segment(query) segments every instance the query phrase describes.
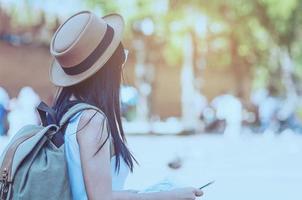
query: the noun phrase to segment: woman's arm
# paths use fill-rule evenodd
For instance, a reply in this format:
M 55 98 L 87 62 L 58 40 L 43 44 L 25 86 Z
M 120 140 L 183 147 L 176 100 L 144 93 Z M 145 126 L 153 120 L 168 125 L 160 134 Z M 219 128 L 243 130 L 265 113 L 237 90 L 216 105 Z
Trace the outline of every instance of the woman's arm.
M 106 128 L 107 124 L 106 118 L 101 114 L 91 110 L 83 112 L 77 130 L 76 136 L 79 144 L 81 162 L 87 196 L 89 200 L 193 200 L 198 196 L 202 196 L 202 191 L 194 188 L 182 188 L 164 192 L 144 193 L 139 193 L 131 191 L 112 191 L 111 165 L 110 162 L 110 141 L 106 140 L 110 134 Z M 98 151 L 97 151 L 103 143 L 105 145 Z
M 88 110 L 83 112 L 78 127 L 77 138 L 79 145 L 81 162 L 85 185 L 86 190 L 87 194 L 89 200 L 112 200 L 112 180 L 111 176 L 110 153 L 110 141 L 106 140 L 109 135 L 107 128 L 107 122 L 105 117 L 101 113 L 97 113 L 93 110 Z M 102 144 L 105 145 L 98 151 Z

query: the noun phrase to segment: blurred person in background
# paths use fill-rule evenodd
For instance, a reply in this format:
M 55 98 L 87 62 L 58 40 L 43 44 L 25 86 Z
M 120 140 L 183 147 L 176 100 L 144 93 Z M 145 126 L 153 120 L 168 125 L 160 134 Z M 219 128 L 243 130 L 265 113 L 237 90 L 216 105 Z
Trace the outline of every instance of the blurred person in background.
M 228 137 L 236 137 L 240 135 L 241 134 L 242 118 L 242 104 L 239 99 L 230 93 L 228 93 L 215 97 L 211 103 L 211 104 L 216 111 L 216 115 L 217 119 L 224 120 L 225 120 L 226 126 L 224 131 L 224 135 Z
M 217 119 L 216 112 L 216 110 L 210 105 L 208 105 L 203 111 L 201 116 L 200 118 L 203 122 L 205 126 L 205 127 L 204 131 L 208 133 L 223 133 L 223 132 L 225 128 L 225 120 L 223 120 Z
M 10 15 L 8 15 L 8 14 L 2 7 L 0 3 L 0 23 L 1 21 L 0 26 L 0 40 L 8 41 L 9 42 L 11 38 L 10 39 L 11 33 L 11 20 L 12 22 Z
M 137 89 L 131 86 L 122 86 L 121 89 L 121 112 L 123 117 L 128 121 L 135 119 L 136 113 L 136 108 L 138 101 L 139 96 L 138 93 Z
M 279 125 L 277 114 L 280 108 L 281 103 L 280 99 L 277 95 L 277 91 L 278 92 L 276 87 L 272 85 L 269 85 L 267 92 L 263 93 L 264 96 L 259 103 L 258 107 L 259 111 L 260 128 L 260 132 L 262 133 L 268 130 L 273 132 L 278 131 Z
M 10 101 L 9 96 L 5 89 L 1 87 L 0 88 L 0 136 L 3 136 L 7 134 L 8 128 L 8 123 L 7 119 L 8 109 L 9 99 Z
M 69 108 L 79 103 L 86 103 L 97 107 L 100 111 L 88 110 L 77 113 L 68 123 L 64 130 L 64 146 L 73 200 L 97 199 L 108 200 L 116 199 L 123 200 L 129 199 L 134 200 L 146 199 L 159 200 L 192 200 L 202 195 L 202 191 L 195 188 L 184 188 L 147 193 L 123 190 L 124 184 L 129 172 L 133 170 L 135 160 L 127 146 L 121 118 L 120 101 L 120 89 L 123 67 L 127 59 L 125 50 L 121 41 L 124 27 L 123 18 L 117 14 L 111 14 L 101 18 L 88 11 L 82 11 L 67 19 L 58 29 L 54 35 L 50 47 L 51 53 L 55 58 L 50 70 L 50 79 L 53 84 L 59 87 L 58 95 L 52 108 L 57 112 L 56 121 L 60 121 Z
M 36 112 L 36 108 L 40 101 L 40 98 L 36 92 L 30 87 L 23 87 L 20 91 L 17 98 L 15 98 L 10 101 L 9 108 L 10 111 L 8 115 L 9 129 L 8 134 L 9 136 L 13 136 L 16 132 L 24 126 L 30 124 L 38 124 L 39 120 Z
M 297 109 L 299 108 L 299 97 L 297 93 L 295 92 L 291 92 L 287 94 L 286 98 L 283 99 L 281 103 L 280 108 L 277 114 L 277 118 L 280 124 L 279 131 L 280 133 L 285 130 L 288 129 L 298 133 L 302 133 L 302 127 L 301 122 L 298 117 Z

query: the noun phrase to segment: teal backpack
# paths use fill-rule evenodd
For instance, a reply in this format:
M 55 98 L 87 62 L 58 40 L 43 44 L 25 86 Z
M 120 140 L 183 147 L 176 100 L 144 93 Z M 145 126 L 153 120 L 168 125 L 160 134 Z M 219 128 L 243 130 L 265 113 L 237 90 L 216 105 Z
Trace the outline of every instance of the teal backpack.
M 11 140 L 3 152 L 0 158 L 0 200 L 41 200 L 45 199 L 50 200 L 70 200 L 72 199 L 64 151 L 64 136 L 61 130 L 75 114 L 81 111 L 91 109 L 101 112 L 98 108 L 84 103 L 79 103 L 71 107 L 63 116 L 59 123 L 55 124 L 47 124 L 46 116 L 54 118 L 55 114 L 54 110 L 47 106 L 45 103 L 41 102 L 37 109 L 40 115 L 42 123 L 41 125 L 28 125 L 19 130 Z

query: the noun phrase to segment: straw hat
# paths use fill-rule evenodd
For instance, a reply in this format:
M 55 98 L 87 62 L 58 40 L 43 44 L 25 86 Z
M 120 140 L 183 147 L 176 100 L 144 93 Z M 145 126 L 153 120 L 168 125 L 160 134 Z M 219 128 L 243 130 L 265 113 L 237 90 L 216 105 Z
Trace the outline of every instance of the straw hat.
M 50 52 L 54 58 L 53 62 L 50 68 L 50 81 L 57 86 L 62 86 L 64 87 L 74 85 L 88 78 L 98 71 L 109 59 L 113 54 L 119 45 L 120 44 L 124 27 L 124 22 L 122 16 L 115 14 L 111 14 L 100 18 L 88 11 L 82 11 L 68 18 L 58 29 L 55 33 L 51 41 L 50 48 Z

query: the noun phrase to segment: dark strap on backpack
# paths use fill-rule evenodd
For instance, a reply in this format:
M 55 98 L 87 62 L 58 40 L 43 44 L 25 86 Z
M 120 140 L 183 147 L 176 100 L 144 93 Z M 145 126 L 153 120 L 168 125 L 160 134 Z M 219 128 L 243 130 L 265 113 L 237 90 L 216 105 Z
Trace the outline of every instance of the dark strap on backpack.
M 37 110 L 40 116 L 41 120 L 43 126 L 46 126 L 50 124 L 50 123 L 57 124 L 56 121 L 56 115 L 55 111 L 51 108 L 45 103 L 41 101 L 37 108 Z M 51 122 L 48 121 L 49 117 L 51 121 Z
M 64 144 L 64 135 L 63 130 L 65 126 L 74 115 L 79 112 L 84 110 L 88 110 L 90 109 L 95 110 L 102 113 L 103 112 L 96 107 L 85 103 L 79 103 L 75 105 L 71 106 L 67 112 L 65 113 L 60 121 L 57 121 L 56 112 L 56 111 L 43 102 L 42 102 L 38 105 L 37 109 L 41 119 L 42 123 L 43 126 L 47 126 L 50 124 L 54 124 L 58 126 L 59 126 L 59 130 L 53 135 L 52 139 L 51 139 L 55 146 L 59 148 L 60 147 Z
M 48 106 L 46 103 L 42 102 L 38 105 L 37 110 L 40 116 L 42 124 L 45 127 L 49 125 L 49 124 L 53 124 L 58 125 L 58 123 L 56 119 L 56 114 L 55 110 Z M 64 145 L 64 137 L 63 133 L 59 130 L 58 132 L 53 135 L 52 139 L 51 139 L 54 145 L 59 148 L 63 143 Z

